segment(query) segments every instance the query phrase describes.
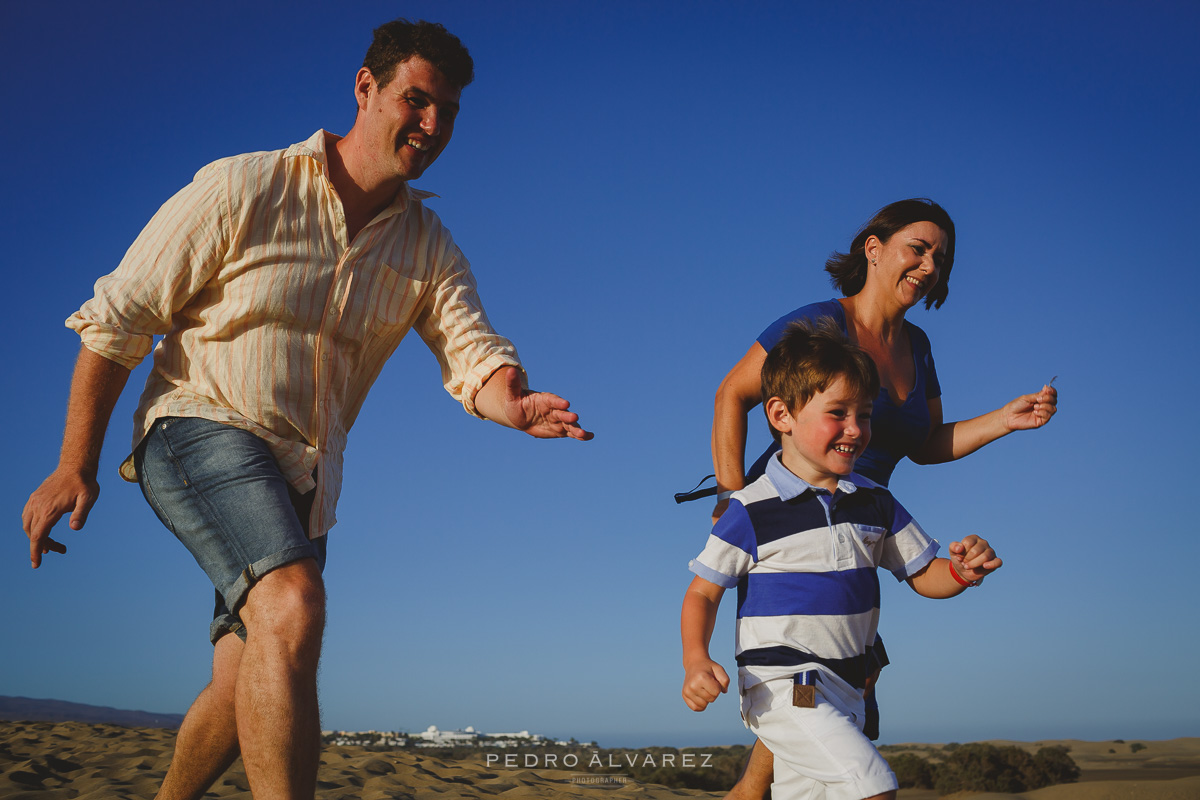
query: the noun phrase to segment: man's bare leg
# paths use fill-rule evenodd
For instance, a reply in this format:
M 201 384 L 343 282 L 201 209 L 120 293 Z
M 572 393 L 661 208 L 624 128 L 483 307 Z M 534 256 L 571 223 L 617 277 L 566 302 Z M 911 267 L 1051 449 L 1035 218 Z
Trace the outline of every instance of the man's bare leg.
M 191 706 L 179 731 L 172 760 L 161 788 L 156 796 L 157 800 L 198 800 L 229 767 L 238 756 L 237 730 L 234 713 L 234 690 L 243 644 L 236 635 L 226 635 L 217 641 L 214 650 L 212 679 Z
M 313 800 L 320 752 L 320 734 L 316 679 L 324 622 L 325 598 L 320 571 L 315 560 L 306 559 L 277 568 L 254 585 L 239 613 L 246 626 L 247 640 L 241 654 L 235 689 L 236 728 L 246 774 L 254 800 Z
M 762 800 L 769 797 L 770 788 L 774 778 L 774 756 L 760 740 L 756 740 L 747 764 L 739 780 L 726 796 L 725 800 Z

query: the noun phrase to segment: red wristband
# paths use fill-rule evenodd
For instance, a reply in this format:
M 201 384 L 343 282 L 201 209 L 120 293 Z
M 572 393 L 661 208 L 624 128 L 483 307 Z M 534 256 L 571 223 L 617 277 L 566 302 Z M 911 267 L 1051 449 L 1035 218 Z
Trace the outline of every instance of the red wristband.
M 978 585 L 978 581 L 967 581 L 954 568 L 952 560 L 947 559 L 949 570 L 952 576 L 956 582 L 965 587 L 973 587 Z

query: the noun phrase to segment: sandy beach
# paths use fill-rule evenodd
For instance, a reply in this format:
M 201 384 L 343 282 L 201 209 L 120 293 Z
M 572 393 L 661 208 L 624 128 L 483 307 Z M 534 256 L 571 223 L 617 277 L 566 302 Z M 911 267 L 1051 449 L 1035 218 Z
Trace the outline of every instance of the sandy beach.
M 148 798 L 154 795 L 169 764 L 175 734 L 173 730 L 68 722 L 0 722 L 0 797 L 10 800 Z M 610 779 L 581 771 L 513 768 L 485 764 L 481 753 L 477 760 L 445 760 L 410 750 L 381 751 L 335 746 L 324 749 L 317 796 L 323 800 L 403 798 L 441 800 L 503 796 L 509 800 L 529 798 L 717 798 L 719 794 Z M 1045 741 L 1034 743 L 992 742 L 1031 749 L 1058 744 L 1067 746 L 1082 771 L 1081 782 L 1017 794 L 984 793 L 949 795 L 953 797 L 1041 800 L 1193 800 L 1200 797 L 1200 737 L 1156 742 L 1119 742 Z M 205 797 L 250 799 L 248 786 L 239 761 Z M 933 791 L 901 790 L 901 800 L 930 800 L 938 796 Z M 942 746 L 913 744 L 893 748 L 929 756 Z

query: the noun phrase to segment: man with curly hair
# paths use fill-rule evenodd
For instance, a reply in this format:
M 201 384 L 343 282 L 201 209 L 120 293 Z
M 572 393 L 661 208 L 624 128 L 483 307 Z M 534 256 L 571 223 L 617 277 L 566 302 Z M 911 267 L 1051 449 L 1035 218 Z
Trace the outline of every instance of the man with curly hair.
M 445 387 L 469 413 L 539 437 L 591 438 L 562 397 L 530 390 L 514 346 L 493 330 L 481 306 L 469 265 L 436 215 L 422 204 L 431 195 L 408 186 L 436 160 L 451 138 L 462 90 L 473 78 L 473 62 L 460 41 L 438 24 L 397 20 L 379 27 L 355 81 L 357 117 L 344 138 L 322 130 L 288 149 L 235 156 L 209 164 L 155 215 L 113 273 L 98 280 L 94 297 L 66 321 L 83 340 L 74 375 L 59 466 L 30 497 L 22 517 L 35 569 L 46 553 L 66 550 L 48 535 L 62 515 L 78 531 L 96 500 L 99 455 L 109 417 L 133 367 L 154 348 L 154 365 L 136 413 L 132 453 L 121 466 L 122 477 L 137 482 L 157 515 L 191 552 L 215 586 L 213 677 L 185 717 L 159 798 L 199 798 L 240 754 L 255 798 L 314 798 L 320 746 L 316 678 L 325 614 L 322 568 L 341 484 L 346 437 L 371 385 L 403 336 L 414 327 L 438 359 Z

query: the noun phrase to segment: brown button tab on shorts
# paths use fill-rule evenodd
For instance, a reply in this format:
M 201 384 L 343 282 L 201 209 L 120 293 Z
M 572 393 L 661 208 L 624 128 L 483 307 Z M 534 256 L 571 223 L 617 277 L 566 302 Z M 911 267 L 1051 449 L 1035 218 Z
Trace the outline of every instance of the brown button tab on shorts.
M 815 669 L 796 674 L 793 689 L 793 706 L 801 708 L 815 708 L 815 687 L 818 673 Z

